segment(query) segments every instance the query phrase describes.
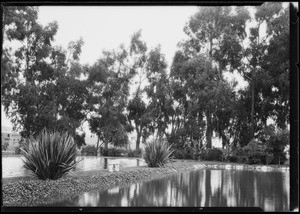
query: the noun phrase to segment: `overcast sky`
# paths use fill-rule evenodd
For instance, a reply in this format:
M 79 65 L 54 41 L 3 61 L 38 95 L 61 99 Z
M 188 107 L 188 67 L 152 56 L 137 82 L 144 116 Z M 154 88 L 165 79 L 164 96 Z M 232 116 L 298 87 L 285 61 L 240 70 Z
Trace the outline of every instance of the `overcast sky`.
M 132 34 L 142 28 L 142 38 L 147 44 L 151 48 L 161 44 L 162 48 L 162 52 L 166 55 L 166 60 L 170 63 L 175 52 L 177 43 L 186 36 L 183 31 L 184 24 L 188 21 L 189 17 L 197 11 L 197 7 L 183 6 L 149 6 L 145 7 L 137 6 L 102 6 L 82 7 L 84 6 L 56 7 L 40 7 L 39 18 L 40 23 L 44 25 L 54 20 L 58 21 L 59 27 L 55 44 L 62 45 L 67 48 L 68 42 L 78 40 L 81 36 L 85 43 L 82 50 L 81 63 L 94 63 L 100 56 L 102 50 L 116 48 L 122 43 L 128 45 Z

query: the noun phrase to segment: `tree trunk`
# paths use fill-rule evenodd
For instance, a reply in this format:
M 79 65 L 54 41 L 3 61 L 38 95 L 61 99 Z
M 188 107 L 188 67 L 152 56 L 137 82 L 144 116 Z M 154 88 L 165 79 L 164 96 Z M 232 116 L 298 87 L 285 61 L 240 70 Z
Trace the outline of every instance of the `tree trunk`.
M 208 106 L 208 109 L 206 113 L 207 121 L 206 138 L 206 148 L 209 149 L 212 147 L 212 133 L 213 135 L 212 124 L 211 118 L 212 116 L 210 106 Z M 209 55 L 211 64 L 211 68 L 213 67 L 212 60 L 212 46 L 213 44 L 212 37 L 210 37 L 209 44 L 210 44 Z
M 252 85 L 251 89 L 252 87 L 251 103 L 251 129 L 250 134 L 252 140 L 254 137 L 254 124 L 255 126 L 254 116 L 255 96 L 254 98 L 255 94 L 255 91 L 253 79 L 252 80 L 252 84 L 250 85 Z
M 99 142 L 100 140 L 98 136 L 98 138 L 96 147 L 97 155 L 96 153 L 97 157 L 99 153 Z
M 210 111 L 209 109 L 206 113 L 207 121 L 206 137 L 206 148 L 209 149 L 212 147 L 212 127 L 211 116 L 212 116 Z
M 138 127 L 136 127 L 137 136 L 136 143 L 136 150 L 140 149 L 139 148 L 141 136 L 141 127 L 139 131 Z
M 108 149 L 108 140 L 106 138 L 104 142 L 105 149 Z

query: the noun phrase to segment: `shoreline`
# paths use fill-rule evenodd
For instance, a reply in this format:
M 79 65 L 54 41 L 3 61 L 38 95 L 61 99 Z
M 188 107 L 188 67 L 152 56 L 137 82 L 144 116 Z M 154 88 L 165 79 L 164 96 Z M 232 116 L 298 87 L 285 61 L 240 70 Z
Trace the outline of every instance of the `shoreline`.
M 150 168 L 146 166 L 130 167 L 122 168 L 117 172 L 108 172 L 108 170 L 96 170 L 69 174 L 57 180 L 43 180 L 33 179 L 32 177 L 22 178 L 2 178 L 3 206 L 7 207 L 10 206 L 50 206 L 54 203 L 70 197 L 78 195 L 85 192 L 104 190 L 119 186 L 119 187 L 133 183 L 143 182 L 181 172 L 204 168 L 221 169 L 231 170 L 229 169 L 257 170 L 261 170 L 265 167 L 262 165 L 248 165 L 252 167 L 250 168 L 237 163 L 224 163 L 208 161 L 198 162 L 200 161 L 186 160 L 173 160 L 173 161 L 160 168 Z M 289 167 L 274 167 L 266 166 L 267 171 L 272 171 L 276 170 L 285 171 L 289 171 Z
M 172 174 L 176 172 L 181 172 L 193 169 L 193 163 L 186 163 L 188 162 L 179 164 L 169 163 L 165 167 L 157 168 L 149 168 L 145 166 L 124 168 L 117 172 L 109 172 L 106 170 L 95 170 L 79 175 L 75 174 L 66 176 L 57 180 L 22 179 L 17 181 L 5 183 L 3 182 L 2 188 L 3 200 L 3 207 L 16 206 L 37 206 L 50 205 L 65 198 L 71 197 L 86 192 L 95 190 L 99 191 L 109 189 L 117 186 L 121 186 L 133 183 L 142 182 Z
M 169 165 L 173 163 L 184 162 L 193 163 L 193 169 L 203 168 L 218 169 L 231 169 L 244 170 L 267 171 L 285 171 L 290 170 L 290 166 L 288 165 L 268 165 L 254 164 L 252 165 L 240 163 L 227 162 L 215 161 L 202 161 L 182 159 L 171 159 L 170 163 L 166 165 Z M 67 177 L 87 177 L 93 175 L 99 174 L 100 173 L 105 174 L 109 173 L 107 169 L 101 169 L 99 170 L 79 171 L 72 172 L 64 176 Z M 38 180 L 38 179 L 34 177 L 29 175 L 28 175 L 23 176 L 9 177 L 2 178 L 2 184 L 6 184 L 19 181 L 20 180 Z M 134 168 L 149 167 L 143 166 L 134 166 L 130 167 L 120 168 L 120 171 L 126 170 Z M 127 158 L 125 157 L 104 157 L 107 158 Z M 131 158 L 134 159 L 138 159 L 142 160 L 144 159 L 138 158 Z M 91 156 L 86 156 L 89 157 Z

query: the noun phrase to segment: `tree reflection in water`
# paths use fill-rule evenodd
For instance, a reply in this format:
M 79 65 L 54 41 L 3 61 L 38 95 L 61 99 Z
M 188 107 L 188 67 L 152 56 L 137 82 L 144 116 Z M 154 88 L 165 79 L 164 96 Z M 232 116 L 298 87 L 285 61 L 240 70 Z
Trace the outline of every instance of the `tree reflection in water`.
M 79 196 L 60 202 L 54 205 L 61 206 L 83 206 L 112 207 L 132 206 L 136 207 L 151 206 L 194 207 L 192 206 L 203 207 L 260 207 L 267 211 L 289 211 L 289 173 L 277 172 L 263 172 L 235 170 L 200 169 L 194 171 L 177 174 L 145 182 L 130 185 L 123 187 L 117 187 L 105 191 L 89 193 L 85 193 Z

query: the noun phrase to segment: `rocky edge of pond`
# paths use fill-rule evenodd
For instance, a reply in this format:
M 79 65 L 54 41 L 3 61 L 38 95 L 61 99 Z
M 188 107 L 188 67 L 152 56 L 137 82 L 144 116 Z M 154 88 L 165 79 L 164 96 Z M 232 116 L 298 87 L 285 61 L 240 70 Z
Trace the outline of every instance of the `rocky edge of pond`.
M 194 169 L 205 168 L 251 169 L 258 170 L 263 168 L 267 170 L 288 170 L 288 167 L 268 166 L 254 166 L 238 164 L 233 164 L 207 163 L 192 161 L 175 161 L 165 165 L 164 167 L 159 168 L 137 167 L 124 168 L 117 172 L 110 172 L 102 170 L 100 171 L 84 172 L 75 176 L 69 175 L 57 180 L 22 179 L 17 181 L 5 183 L 2 184 L 3 206 L 41 206 L 45 205 L 49 206 L 53 203 L 63 200 L 63 199 L 78 195 L 84 192 L 96 190 L 99 191 L 104 190 L 118 186 L 122 186 L 134 183 L 145 181 L 175 173 L 182 172 Z

